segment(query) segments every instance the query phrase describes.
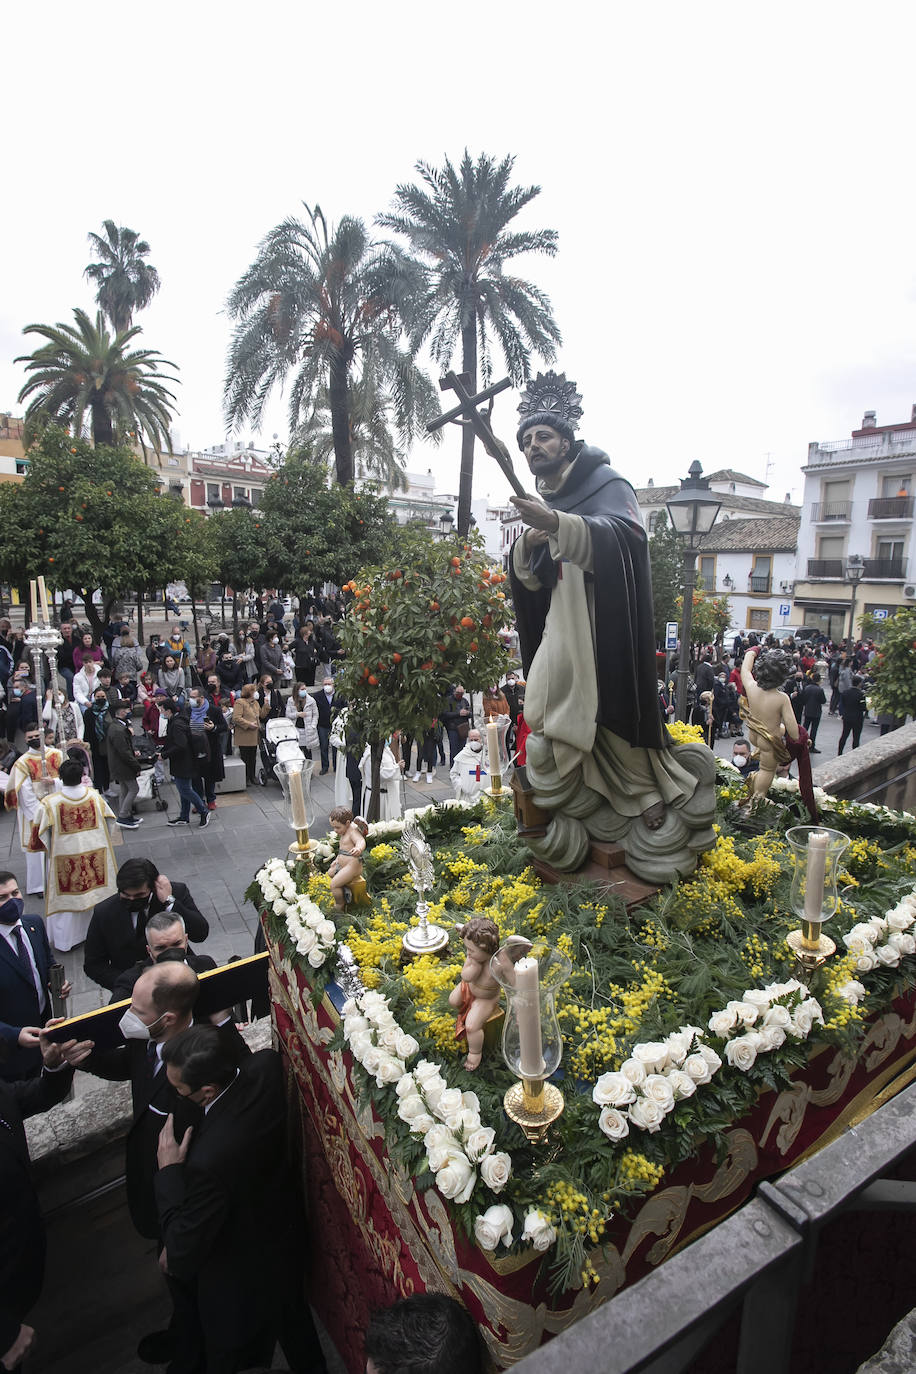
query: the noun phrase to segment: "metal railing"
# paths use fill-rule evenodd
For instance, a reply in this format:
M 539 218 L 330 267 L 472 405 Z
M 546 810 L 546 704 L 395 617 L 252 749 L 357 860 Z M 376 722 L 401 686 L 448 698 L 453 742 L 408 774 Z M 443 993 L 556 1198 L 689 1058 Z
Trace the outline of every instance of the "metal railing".
M 906 495 L 887 498 L 874 498 L 868 501 L 868 519 L 909 519 L 913 516 L 914 500 L 912 496 Z
M 807 559 L 807 577 L 818 577 L 838 579 L 842 579 L 844 570 L 843 558 L 837 559 Z
M 902 557 L 896 558 L 868 558 L 864 559 L 865 567 L 865 578 L 896 580 L 903 580 L 906 576 L 907 559 Z
M 742 1314 L 735 1374 L 789 1374 L 799 1291 L 816 1274 L 818 1239 L 824 1226 L 843 1211 L 854 1209 L 916 1211 L 916 1184 L 880 1178 L 916 1146 L 916 1088 L 914 1084 L 813 1156 L 788 1171 L 775 1182 L 760 1182 L 756 1195 L 739 1210 L 649 1274 L 514 1366 L 520 1374 L 569 1374 L 569 1370 L 601 1370 L 603 1374 L 681 1374 L 737 1309 Z M 863 1269 L 872 1261 L 866 1252 L 859 1261 Z
M 812 522 L 849 521 L 851 517 L 852 503 L 847 500 L 837 501 L 817 502 L 812 504 Z
M 771 590 L 772 583 L 771 576 L 764 574 L 750 574 L 748 578 L 748 588 L 750 593 L 769 594 Z

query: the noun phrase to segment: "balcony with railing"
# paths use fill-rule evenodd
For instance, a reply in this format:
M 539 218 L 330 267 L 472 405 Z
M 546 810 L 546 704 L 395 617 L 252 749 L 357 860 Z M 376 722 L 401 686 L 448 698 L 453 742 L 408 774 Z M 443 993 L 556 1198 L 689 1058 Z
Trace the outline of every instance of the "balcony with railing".
M 851 518 L 852 502 L 847 500 L 812 503 L 812 522 L 819 523 L 838 521 L 844 521 L 848 522 Z
M 807 576 L 813 578 L 821 578 L 842 579 L 844 571 L 844 562 L 842 558 L 834 559 L 815 559 L 807 559 Z
M 762 594 L 769 595 L 772 588 L 772 580 L 770 575 L 761 573 L 751 573 L 748 578 L 748 589 L 751 594 Z
M 912 518 L 914 506 L 914 498 L 909 495 L 899 495 L 894 497 L 884 498 L 874 498 L 869 501 L 868 510 L 868 518 L 873 520 L 890 519 L 908 519 Z
M 903 557 L 893 558 L 865 558 L 865 579 L 884 580 L 904 580 L 906 576 L 907 559 Z

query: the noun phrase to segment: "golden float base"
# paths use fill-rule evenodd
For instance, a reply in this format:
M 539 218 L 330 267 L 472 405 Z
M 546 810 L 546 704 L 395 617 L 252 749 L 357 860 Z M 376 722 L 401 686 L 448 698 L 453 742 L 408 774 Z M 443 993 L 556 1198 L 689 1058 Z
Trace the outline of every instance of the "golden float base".
M 545 1140 L 550 1126 L 559 1118 L 565 1107 L 565 1099 L 560 1089 L 553 1084 L 540 1079 L 524 1079 L 508 1088 L 504 1098 L 504 1109 L 511 1120 L 520 1127 L 530 1143 L 539 1144 Z
M 801 929 L 790 932 L 785 941 L 795 956 L 800 977 L 807 983 L 817 969 L 836 952 L 836 943 L 824 934 L 815 934 L 820 928 L 805 923 Z

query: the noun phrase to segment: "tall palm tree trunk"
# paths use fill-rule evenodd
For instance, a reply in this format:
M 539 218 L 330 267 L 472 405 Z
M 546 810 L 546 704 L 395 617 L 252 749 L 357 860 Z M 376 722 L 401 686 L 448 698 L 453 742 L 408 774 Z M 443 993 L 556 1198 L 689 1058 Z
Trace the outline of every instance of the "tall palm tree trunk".
M 97 395 L 91 400 L 91 426 L 93 446 L 97 447 L 101 444 L 109 445 L 113 443 L 113 429 L 110 412 L 101 397 Z
M 335 351 L 330 363 L 328 389 L 337 482 L 341 487 L 352 484 L 354 472 L 349 413 L 347 368 L 344 358 Z
M 464 422 L 462 429 L 462 437 L 457 520 L 457 530 L 460 535 L 467 535 L 470 525 L 474 458 L 475 435 L 470 423 Z M 462 371 L 470 377 L 468 388 L 472 395 L 477 391 L 477 377 L 476 322 L 473 316 L 462 328 Z

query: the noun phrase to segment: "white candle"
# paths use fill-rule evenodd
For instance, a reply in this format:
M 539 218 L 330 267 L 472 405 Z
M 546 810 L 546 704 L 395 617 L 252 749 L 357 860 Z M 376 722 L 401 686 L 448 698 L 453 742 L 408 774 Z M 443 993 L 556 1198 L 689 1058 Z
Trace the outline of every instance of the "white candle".
M 38 620 L 37 597 L 37 589 L 35 580 L 30 580 L 30 617 L 31 623 L 35 624 Z
M 306 803 L 304 793 L 302 775 L 301 771 L 296 771 L 289 774 L 291 813 L 293 827 L 297 830 L 304 830 L 308 828 Z
M 492 786 L 497 786 L 501 776 L 501 769 L 499 755 L 499 743 L 498 726 L 492 718 L 486 725 L 489 767 Z
M 539 995 L 539 966 L 536 958 L 525 956 L 515 963 L 515 992 L 520 1048 L 520 1074 L 527 1078 L 540 1078 L 544 1071 L 541 1030 Z
M 827 850 L 829 838 L 827 832 L 813 831 L 808 835 L 806 888 L 805 892 L 804 919 L 809 922 L 820 923 L 822 919 L 823 900 L 826 870 Z
M 39 575 L 38 582 L 38 591 L 41 607 L 42 617 L 46 626 L 50 624 L 45 583 L 44 577 Z

